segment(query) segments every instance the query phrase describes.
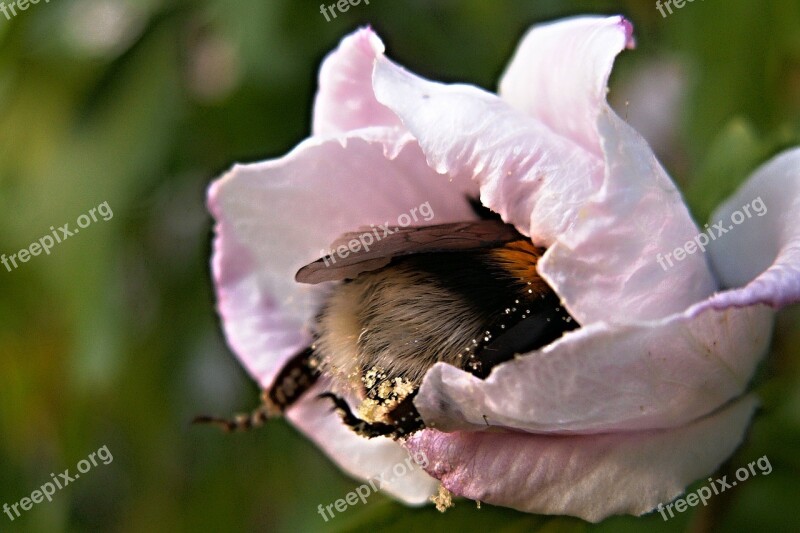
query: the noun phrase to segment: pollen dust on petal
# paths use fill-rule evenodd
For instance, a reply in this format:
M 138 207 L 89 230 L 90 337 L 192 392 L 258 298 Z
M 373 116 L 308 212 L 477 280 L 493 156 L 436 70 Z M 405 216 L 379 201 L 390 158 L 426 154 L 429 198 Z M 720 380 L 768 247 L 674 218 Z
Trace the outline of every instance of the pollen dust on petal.
M 454 506 L 452 499 L 452 493 L 440 483 L 438 491 L 438 494 L 429 498 L 435 504 L 436 508 L 439 512 L 445 512 L 449 508 Z

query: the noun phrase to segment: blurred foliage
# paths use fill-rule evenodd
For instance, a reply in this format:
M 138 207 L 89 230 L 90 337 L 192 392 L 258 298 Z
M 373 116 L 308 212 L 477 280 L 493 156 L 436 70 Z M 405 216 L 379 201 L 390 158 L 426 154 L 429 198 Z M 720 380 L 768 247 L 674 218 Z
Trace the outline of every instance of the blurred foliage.
M 689 4 L 664 19 L 649 1 L 371 0 L 326 23 L 317 3 L 293 0 L 211 0 L 187 1 L 66 0 L 32 5 L 9 21 L 0 15 L 0 253 L 10 254 L 107 200 L 114 219 L 101 221 L 10 273 L 0 267 L 0 502 L 15 502 L 105 444 L 115 457 L 12 523 L 0 514 L 0 530 L 31 531 L 239 531 L 483 530 L 506 531 L 684 531 L 797 530 L 800 430 L 799 310 L 794 308 L 780 314 L 773 349 L 754 383 L 764 402 L 746 443 L 728 463 L 733 470 L 766 453 L 775 470 L 666 523 L 657 514 L 642 518 L 616 517 L 594 527 L 574 519 L 533 516 L 461 500 L 443 516 L 431 508 L 409 509 L 378 494 L 326 524 L 315 511 L 318 504 L 335 501 L 356 486 L 293 429 L 279 420 L 260 431 L 230 436 L 188 425 L 194 414 L 244 411 L 256 404 L 258 391 L 226 348 L 215 313 L 208 266 L 211 223 L 203 205 L 206 185 L 234 162 L 281 156 L 307 135 L 317 66 L 345 33 L 369 22 L 385 40 L 389 55 L 408 68 L 432 79 L 469 82 L 492 90 L 520 37 L 531 24 L 580 13 L 625 13 L 635 24 L 639 50 L 622 54 L 612 80 L 612 94 L 622 115 L 639 111 L 625 92 L 645 69 L 671 60 L 681 65 L 681 101 L 668 115 L 672 142 L 653 145 L 685 193 L 700 221 L 758 165 L 780 149 L 800 142 L 800 4 L 795 0 L 709 0 Z

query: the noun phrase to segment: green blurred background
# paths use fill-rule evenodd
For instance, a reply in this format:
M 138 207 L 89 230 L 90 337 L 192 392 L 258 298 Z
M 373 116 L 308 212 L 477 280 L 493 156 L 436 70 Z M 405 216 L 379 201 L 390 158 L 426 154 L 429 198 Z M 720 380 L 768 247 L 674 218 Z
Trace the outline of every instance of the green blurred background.
M 590 1 L 372 0 L 327 23 L 315 2 L 290 0 L 202 0 L 187 2 L 104 0 L 53 0 L 33 5 L 9 21 L 0 14 L 0 253 L 11 254 L 105 201 L 115 214 L 11 272 L 0 267 L 0 503 L 14 503 L 64 470 L 106 444 L 114 457 L 13 522 L 0 513 L 0 531 L 349 531 L 354 530 L 503 531 L 699 531 L 798 530 L 800 495 L 800 307 L 781 312 L 772 350 L 754 381 L 764 403 L 743 446 L 725 467 L 733 470 L 766 454 L 774 469 L 666 523 L 657 514 L 639 519 L 619 516 L 594 527 L 575 519 L 538 517 L 461 500 L 443 516 L 431 508 L 409 509 L 377 494 L 325 524 L 315 508 L 342 497 L 356 486 L 285 422 L 275 420 L 259 431 L 231 436 L 188 424 L 195 414 L 245 412 L 258 403 L 258 390 L 227 349 L 216 317 L 209 271 L 211 221 L 203 205 L 207 184 L 234 162 L 279 157 L 308 135 L 318 64 L 346 33 L 368 22 L 380 33 L 392 58 L 416 72 L 436 80 L 468 82 L 492 90 L 521 35 L 532 24 L 578 13 L 625 13 L 635 25 L 638 49 L 621 55 L 610 86 L 615 108 L 643 131 L 685 193 L 698 220 L 705 221 L 712 209 L 756 166 L 778 150 L 800 142 L 800 1 L 708 0 L 689 3 L 664 19 L 651 1 Z

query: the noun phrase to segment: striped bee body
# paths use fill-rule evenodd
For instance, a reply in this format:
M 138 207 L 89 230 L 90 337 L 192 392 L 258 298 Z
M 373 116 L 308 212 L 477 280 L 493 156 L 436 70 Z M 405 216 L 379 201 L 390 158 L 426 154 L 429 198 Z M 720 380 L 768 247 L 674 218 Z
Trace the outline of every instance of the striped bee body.
M 319 313 L 316 325 L 314 350 L 322 373 L 332 378 L 333 392 L 325 396 L 333 398 L 345 421 L 362 435 L 402 437 L 425 426 L 412 403 L 426 371 L 437 362 L 449 363 L 484 379 L 495 365 L 557 339 L 561 334 L 577 325 L 560 305 L 557 297 L 535 270 L 543 251 L 508 225 L 492 220 L 400 229 L 378 248 L 349 256 L 347 262 L 318 261 L 298 271 L 298 281 L 341 279 Z M 357 414 L 348 407 L 357 402 Z
M 487 377 L 493 367 L 518 355 L 542 347 L 578 326 L 535 268 L 544 251 L 499 219 L 396 229 L 369 249 L 338 258 L 324 257 L 298 270 L 296 281 L 304 283 L 338 282 L 320 309 L 314 325 L 315 343 L 292 360 L 264 396 L 264 405 L 243 423 L 218 422 L 228 429 L 254 426 L 272 413 L 282 412 L 313 385 L 318 375 L 328 376 L 332 390 L 321 396 L 332 400 L 345 423 L 362 436 L 402 438 L 425 426 L 413 402 L 427 369 L 440 362 L 456 366 L 481 378 Z M 346 242 L 358 236 L 358 232 L 344 235 L 338 242 Z

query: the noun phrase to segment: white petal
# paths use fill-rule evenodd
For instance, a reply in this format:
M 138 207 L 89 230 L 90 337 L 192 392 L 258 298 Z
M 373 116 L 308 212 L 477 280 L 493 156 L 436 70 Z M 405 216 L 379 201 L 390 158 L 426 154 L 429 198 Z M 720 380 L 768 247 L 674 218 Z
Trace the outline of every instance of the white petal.
M 319 73 L 319 89 L 315 100 L 313 126 L 314 135 L 334 135 L 357 129 L 374 126 L 400 126 L 400 121 L 389 109 L 377 102 L 372 87 L 372 73 L 375 59 L 383 55 L 384 45 L 379 38 L 370 28 L 359 30 L 343 39 L 338 48 L 324 60 Z
M 608 79 L 616 56 L 624 47 L 633 47 L 632 26 L 622 16 L 608 17 L 579 17 L 561 20 L 548 24 L 534 26 L 521 41 L 499 85 L 499 95 L 513 106 L 548 126 L 554 132 L 572 140 L 587 150 L 599 155 L 601 150 L 596 131 L 596 116 L 605 108 Z
M 540 245 L 551 246 L 537 268 L 561 297 L 573 316 L 583 325 L 596 321 L 627 322 L 660 318 L 679 312 L 714 292 L 714 281 L 703 257 L 691 256 L 672 269 L 664 270 L 657 261 L 657 254 L 671 251 L 699 233 L 677 191 L 643 139 L 606 107 L 597 119 L 603 147 L 603 159 L 551 131 L 541 123 L 518 112 L 497 97 L 473 87 L 437 84 L 418 78 L 382 58 L 377 61 L 374 78 L 377 99 L 395 111 L 420 144 L 431 166 L 441 173 L 471 176 L 481 184 L 481 201 Z
M 796 148 L 777 156 L 757 170 L 743 186 L 712 215 L 712 226 L 722 223 L 722 229 L 727 232 L 718 237 L 719 229 L 710 228 L 716 238 L 710 242 L 709 249 L 714 267 L 725 286 L 739 289 L 721 293 L 706 305 L 716 308 L 764 303 L 779 307 L 800 301 L 800 149 Z
M 573 226 L 548 250 L 537 269 L 563 299 L 573 316 L 583 324 L 597 320 L 628 323 L 665 317 L 683 310 L 711 295 L 717 286 L 703 254 L 690 255 L 670 266 L 665 255 L 693 240 L 699 232 L 681 196 L 643 138 L 608 108 L 599 117 L 598 124 L 605 156 L 605 177 L 603 187 L 582 205 Z

